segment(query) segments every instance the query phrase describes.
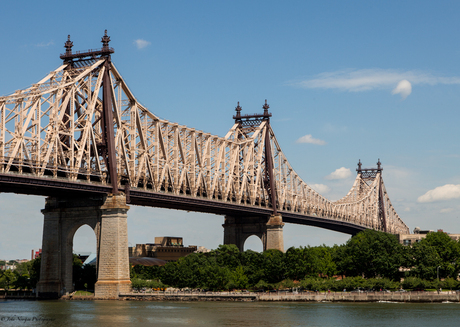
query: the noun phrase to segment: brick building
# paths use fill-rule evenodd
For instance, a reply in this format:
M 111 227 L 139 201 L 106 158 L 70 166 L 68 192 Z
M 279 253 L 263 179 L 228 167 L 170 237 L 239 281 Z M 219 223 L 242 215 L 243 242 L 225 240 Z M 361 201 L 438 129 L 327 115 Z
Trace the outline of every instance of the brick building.
M 177 261 L 178 259 L 196 251 L 197 251 L 197 246 L 192 246 L 184 247 L 182 237 L 175 237 L 168 236 L 164 237 L 155 237 L 155 243 L 138 244 L 134 247 L 129 247 L 129 257 L 150 257 L 159 259 L 170 262 L 171 261 Z

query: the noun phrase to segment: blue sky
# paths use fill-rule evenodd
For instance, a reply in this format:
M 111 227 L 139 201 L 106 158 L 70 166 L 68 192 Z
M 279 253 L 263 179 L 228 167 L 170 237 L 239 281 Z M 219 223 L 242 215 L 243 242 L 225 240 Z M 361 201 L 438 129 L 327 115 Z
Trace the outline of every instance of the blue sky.
M 0 26 L 2 49 L 0 64 L 0 95 L 6 95 L 35 83 L 62 63 L 59 57 L 69 33 L 74 44 L 74 51 L 101 47 L 100 39 L 106 28 L 115 51 L 112 60 L 137 98 L 159 117 L 223 136 L 232 125 L 235 105 L 239 100 L 244 113 L 260 112 L 266 98 L 273 116 L 272 126 L 284 152 L 294 168 L 304 180 L 328 198 L 335 200 L 345 195 L 352 186 L 358 158 L 366 168 L 381 160 L 386 187 L 395 208 L 411 230 L 416 227 L 459 233 L 460 161 L 459 128 L 460 48 L 458 40 L 460 3 L 453 1 L 289 1 L 134 1 L 79 1 L 11 2 L 2 3 Z M 154 208 L 131 207 L 128 220 L 130 244 L 152 242 L 155 236 L 170 235 L 183 236 L 185 243 L 215 248 L 223 241 L 223 217 Z M 41 247 L 44 198 L 0 193 L 0 258 L 29 258 L 31 249 Z M 349 235 L 304 226 L 286 225 L 284 229 L 285 246 L 345 243 Z M 88 226 L 77 231 L 74 248 L 79 251 L 95 251 L 95 238 Z M 253 238 L 247 241 L 248 248 L 261 249 L 261 242 Z

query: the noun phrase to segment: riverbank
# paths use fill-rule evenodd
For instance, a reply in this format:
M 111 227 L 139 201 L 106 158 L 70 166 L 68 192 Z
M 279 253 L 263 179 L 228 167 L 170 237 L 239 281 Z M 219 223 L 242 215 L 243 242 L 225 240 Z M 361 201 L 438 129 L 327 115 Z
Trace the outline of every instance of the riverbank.
M 179 302 L 206 301 L 219 301 L 252 302 L 258 301 L 267 302 L 401 302 L 424 303 L 441 303 L 445 302 L 460 303 L 460 292 L 453 291 L 433 292 L 418 291 L 398 292 L 286 292 L 282 291 L 268 292 L 178 292 L 158 292 L 140 293 L 136 292 L 120 294 L 118 299 L 111 300 L 132 301 L 175 301 Z M 35 294 L 29 291 L 11 291 L 0 294 L 0 299 L 31 300 L 36 300 Z M 81 295 L 71 294 L 61 297 L 61 300 L 91 301 L 96 300 L 107 300 L 107 298 L 97 298 L 92 295 Z
M 130 293 L 120 294 L 119 300 L 156 301 L 256 301 L 279 302 L 403 302 L 426 303 L 460 302 L 460 293 L 456 292 L 417 292 L 364 292 L 360 293 L 350 292 L 332 292 L 328 293 L 314 292 L 271 292 L 267 293 L 239 292 L 164 292 L 140 293 Z

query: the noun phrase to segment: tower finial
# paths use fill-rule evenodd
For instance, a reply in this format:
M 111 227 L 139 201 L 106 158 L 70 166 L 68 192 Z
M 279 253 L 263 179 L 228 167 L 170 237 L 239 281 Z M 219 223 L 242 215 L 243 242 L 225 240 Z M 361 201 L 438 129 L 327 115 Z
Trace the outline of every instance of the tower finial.
M 361 172 L 362 168 L 362 164 L 359 158 L 358 167 L 357 171 L 360 172 Z
M 102 49 L 105 50 L 109 48 L 110 37 L 108 36 L 107 35 L 107 30 L 105 30 L 105 33 L 101 40 L 101 41 L 103 44 L 103 45 Z
M 265 98 L 265 104 L 263 106 L 264 112 L 264 116 L 268 116 L 270 114 L 268 113 L 269 105 L 267 104 L 267 100 Z
M 66 55 L 69 54 L 73 53 L 72 52 L 73 43 L 70 39 L 70 35 L 68 35 L 68 37 L 67 41 L 66 41 L 64 46 L 66 49 Z
M 237 103 L 237 108 L 236 106 L 235 110 L 237 113 L 236 112 L 236 117 L 239 118 L 241 117 L 241 113 L 242 107 L 240 105 L 239 100 Z
M 378 159 L 377 165 L 377 169 L 380 170 L 382 170 L 381 165 L 380 159 Z

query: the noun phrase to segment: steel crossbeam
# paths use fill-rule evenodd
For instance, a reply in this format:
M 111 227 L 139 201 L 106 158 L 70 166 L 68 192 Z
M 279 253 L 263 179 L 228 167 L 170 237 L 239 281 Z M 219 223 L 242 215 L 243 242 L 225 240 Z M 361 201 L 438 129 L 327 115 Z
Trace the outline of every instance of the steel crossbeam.
M 343 198 L 334 202 L 323 197 L 302 180 L 290 165 L 277 140 L 266 115 L 254 115 L 255 123 L 239 118 L 224 138 L 159 118 L 138 102 L 109 57 L 82 59 L 75 65 L 71 60 L 76 56 L 70 53 L 66 63 L 29 88 L 0 98 L 0 191 L 28 192 L 35 194 L 41 192 L 28 190 L 26 186 L 66 188 L 74 191 L 94 193 L 129 191 L 131 202 L 147 205 L 150 200 L 157 206 L 162 206 L 158 201 L 166 201 L 165 207 L 220 213 L 226 210 L 248 214 L 268 214 L 277 210 L 287 222 L 320 221 L 339 227 L 352 233 L 365 228 L 369 228 L 396 234 L 408 232 L 408 228 L 397 214 L 386 191 L 380 170 L 371 175 L 359 171 L 351 191 Z M 115 156 L 111 159 L 108 148 L 112 143 Z M 14 188 L 8 181 L 9 176 L 18 183 Z M 113 126 L 113 134 L 103 126 Z M 171 201 L 161 200 L 162 195 Z M 114 138 L 108 144 L 107 137 Z

